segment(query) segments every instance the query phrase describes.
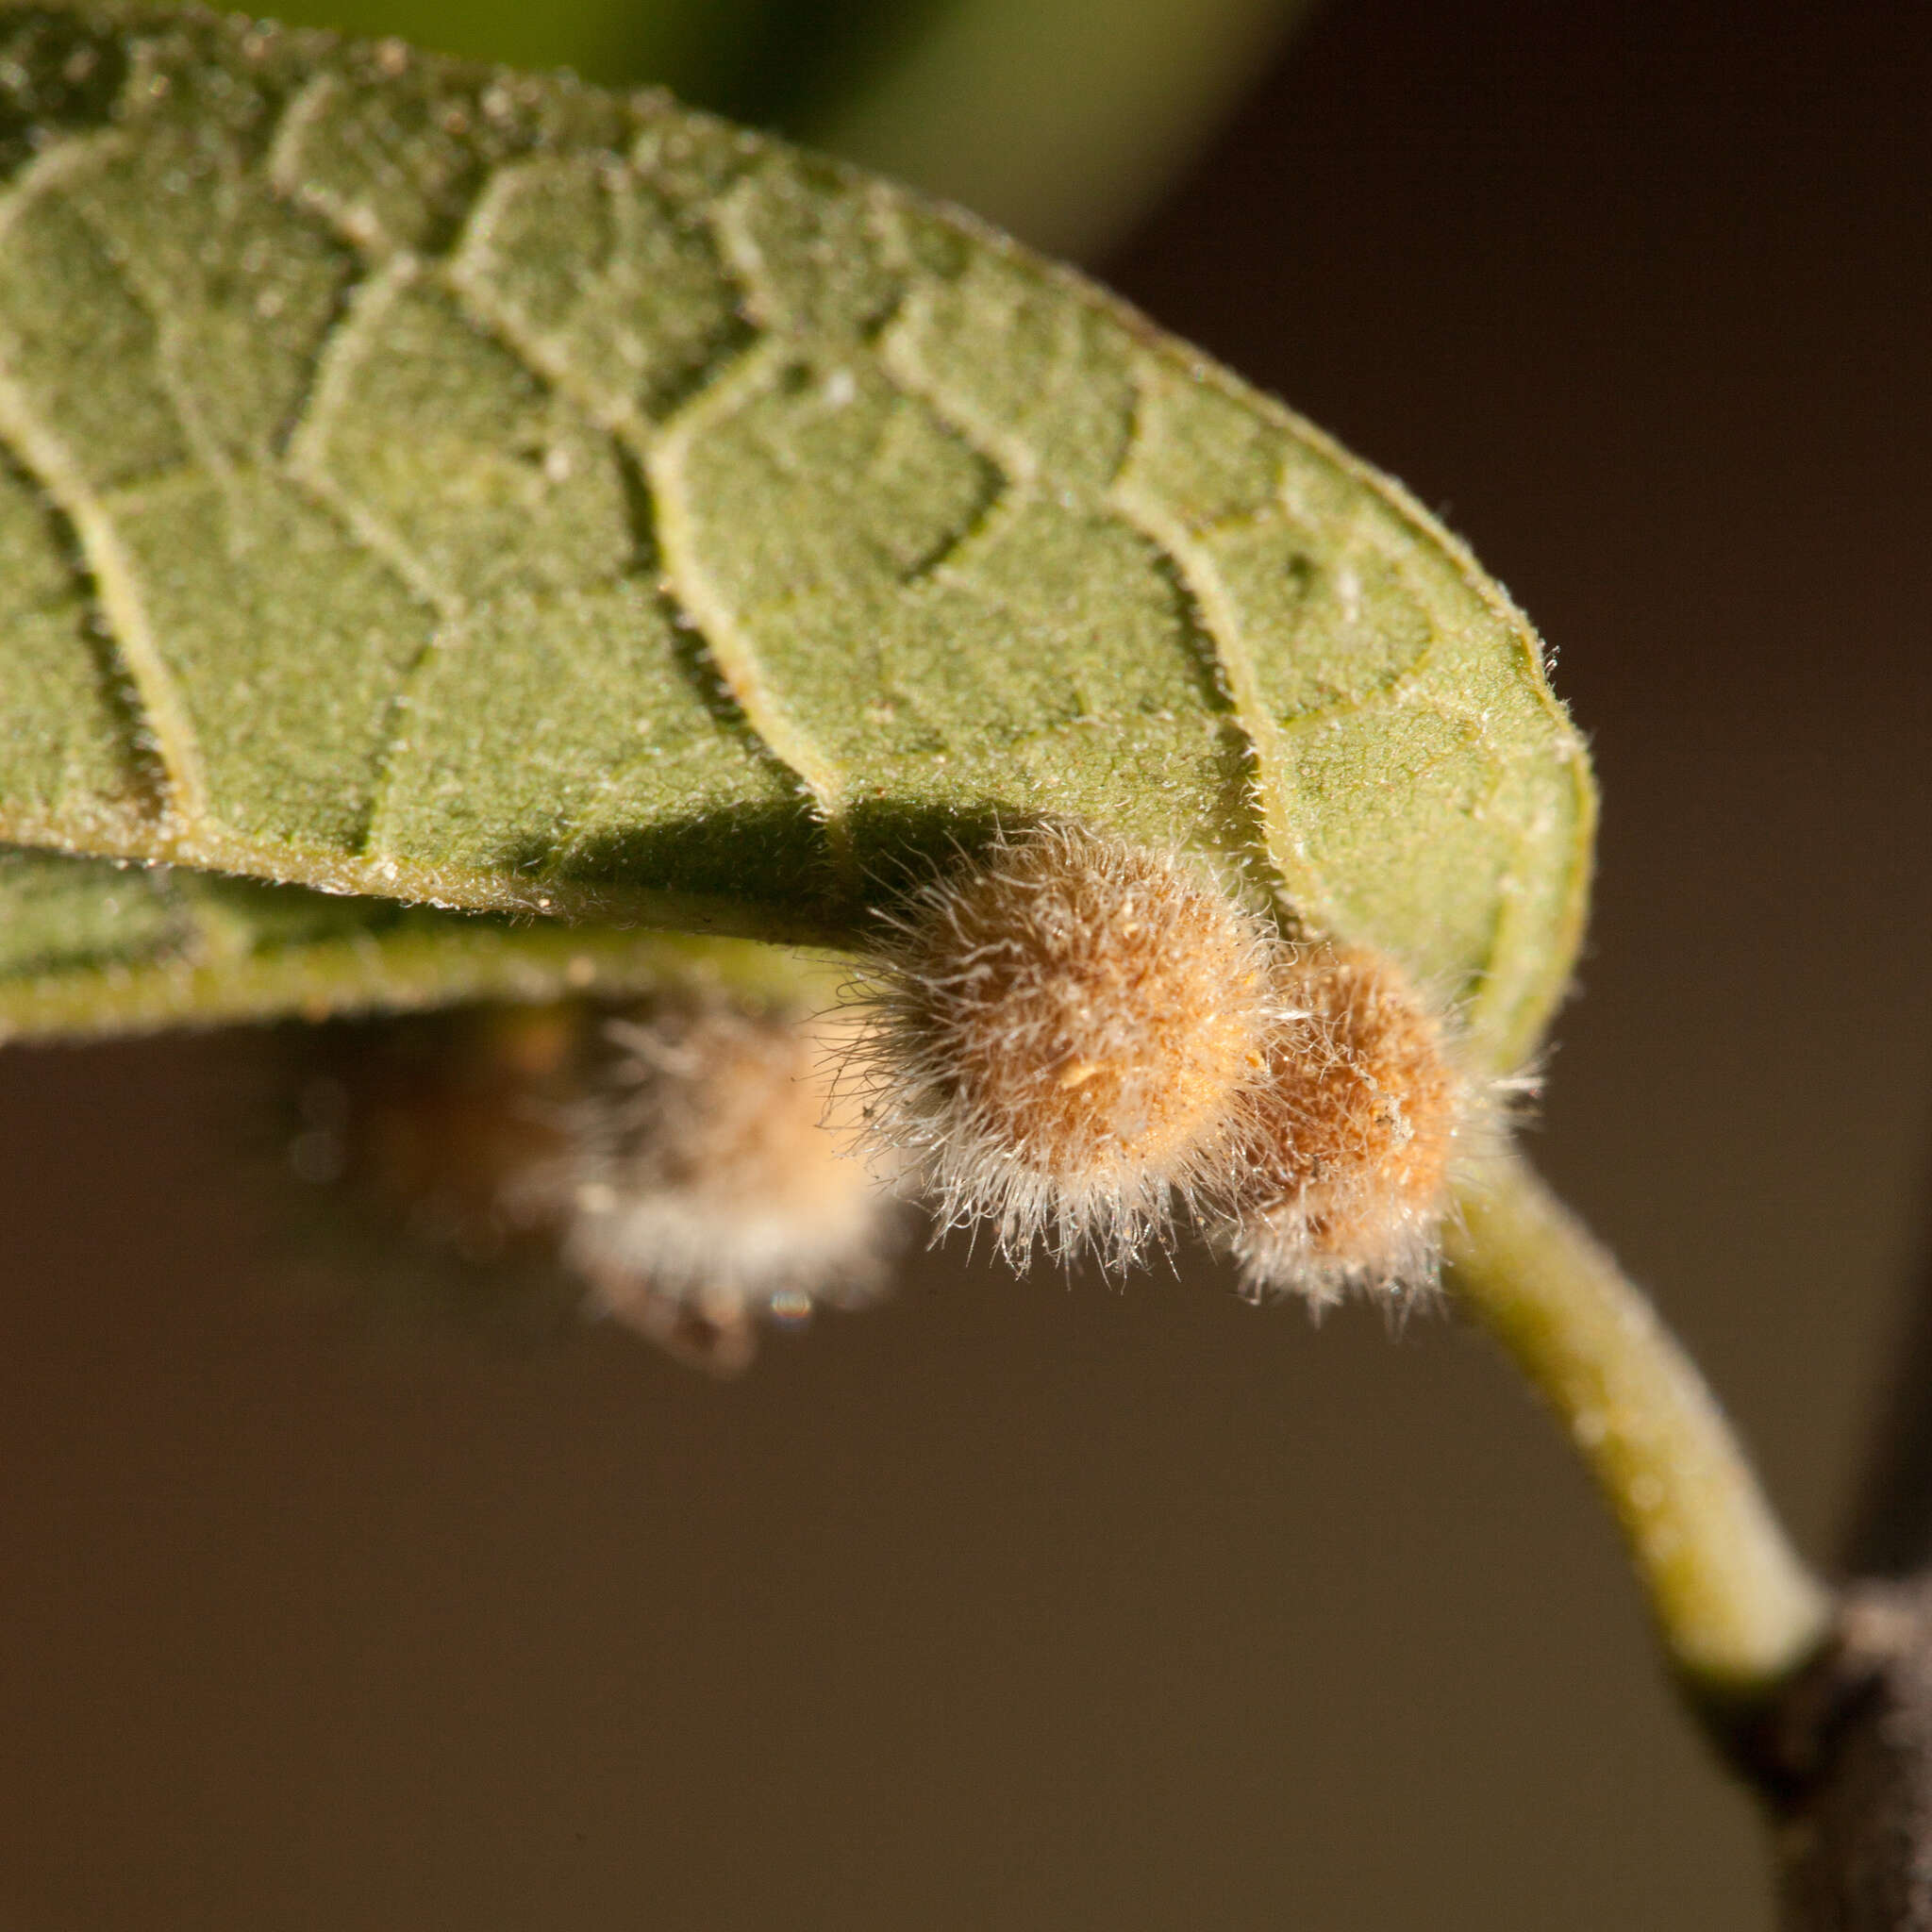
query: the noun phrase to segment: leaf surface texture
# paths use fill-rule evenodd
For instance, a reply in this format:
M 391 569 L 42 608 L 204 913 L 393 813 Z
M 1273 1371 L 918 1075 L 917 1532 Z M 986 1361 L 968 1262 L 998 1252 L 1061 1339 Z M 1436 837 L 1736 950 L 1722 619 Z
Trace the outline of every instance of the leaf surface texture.
M 187 867 L 382 899 L 766 940 L 849 943 L 883 894 L 990 825 L 1052 813 L 1209 852 L 1312 927 L 1380 945 L 1466 1003 L 1473 1039 L 1499 1065 L 1528 1053 L 1568 974 L 1581 923 L 1592 808 L 1587 766 L 1525 620 L 1432 518 L 1327 439 L 1070 273 L 905 192 L 670 103 L 190 12 L 0 7 L 0 837 L 17 846 Z M 63 885 L 74 937 L 149 917 L 138 874 Z M 25 895 L 52 891 L 25 858 L 0 868 L 0 916 L 25 932 Z

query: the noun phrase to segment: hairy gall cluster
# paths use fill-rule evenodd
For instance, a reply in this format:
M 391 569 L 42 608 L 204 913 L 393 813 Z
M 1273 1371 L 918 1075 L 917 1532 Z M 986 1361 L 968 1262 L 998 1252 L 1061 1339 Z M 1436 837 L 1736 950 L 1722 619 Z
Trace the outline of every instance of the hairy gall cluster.
M 588 1280 L 604 1309 L 675 1352 L 728 1372 L 748 1361 L 759 1318 L 800 1319 L 816 1305 L 852 1306 L 879 1288 L 887 1194 L 864 1164 L 841 1153 L 846 1141 L 831 1122 L 833 1048 L 824 1023 L 795 1015 L 754 1012 L 721 998 L 662 1001 L 635 1017 L 608 1021 L 604 1030 L 611 1054 L 597 1092 L 573 1109 L 569 1169 L 558 1177 L 568 1190 L 562 1257 Z
M 1286 936 L 1194 859 L 1052 821 L 1012 833 L 903 900 L 859 974 L 855 1003 L 824 1016 L 762 1008 L 715 992 L 667 992 L 618 1010 L 584 1003 L 419 1021 L 386 1037 L 445 1042 L 442 1052 L 390 1054 L 344 1086 L 339 1125 L 298 1142 L 299 1165 L 373 1179 L 415 1228 L 475 1260 L 525 1251 L 558 1262 L 588 1291 L 590 1304 L 686 1359 L 726 1373 L 749 1360 L 759 1325 L 875 1295 L 894 1224 L 893 1191 L 923 1195 L 941 1227 L 991 1228 L 1005 1257 L 1023 1264 L 1038 1243 L 1063 1260 L 1088 1251 L 1123 1269 L 1186 1214 L 1234 1261 L 1251 1296 L 1294 1291 L 1319 1309 L 1353 1290 L 1394 1297 L 1430 1288 L 1454 1184 L 1490 1128 L 1491 1089 L 1464 1071 L 1446 1017 L 1389 958 L 1362 947 Z
M 306 1129 L 291 1147 L 296 1170 L 314 1181 L 342 1180 L 417 1241 L 470 1263 L 558 1263 L 587 1292 L 589 1309 L 622 1322 L 685 1360 L 725 1374 L 745 1365 L 762 1319 L 799 1320 L 819 1305 L 850 1306 L 878 1291 L 894 1216 L 889 1195 L 831 1124 L 830 1043 L 824 1022 L 689 991 L 613 1008 L 585 1003 L 488 1008 L 336 1030 L 328 1069 L 305 1087 Z
M 859 1049 L 866 1141 L 931 1195 L 941 1226 L 991 1224 L 1006 1257 L 1020 1262 L 1038 1238 L 1059 1257 L 1091 1247 L 1109 1265 L 1125 1265 L 1185 1208 L 1237 1261 L 1249 1292 L 1299 1291 L 1319 1308 L 1351 1288 L 1393 1292 L 1432 1284 L 1454 1165 L 1470 1146 L 1477 1090 L 1458 1067 L 1443 1019 L 1391 962 L 1364 949 L 1289 940 L 1190 860 L 1052 823 L 1001 840 L 977 862 L 924 889 L 896 918 L 859 991 L 868 1027 Z
M 1184 858 L 1134 848 L 1072 825 L 1050 824 L 1002 839 L 973 869 L 927 887 L 896 918 L 862 991 L 874 1023 L 861 1046 L 866 1138 L 933 1194 L 941 1225 L 992 1223 L 1003 1255 L 1019 1261 L 1039 1237 L 1062 1257 L 1091 1244 L 1108 1263 L 1124 1265 L 1168 1223 L 1173 1197 L 1191 1195 L 1227 1158 L 1229 1126 L 1267 1063 L 1272 928 Z
M 1440 1233 L 1456 1160 L 1468 1153 L 1475 1113 L 1471 1084 L 1457 1066 L 1442 1023 L 1392 963 L 1369 950 L 1315 943 L 1283 946 L 1274 977 L 1279 1009 L 1270 1044 L 1268 1077 L 1256 1089 L 1241 1140 L 1236 1185 L 1214 1213 L 1220 1240 L 1235 1256 L 1249 1291 L 1298 1291 L 1319 1308 L 1353 1288 L 1391 1293 L 1430 1286 L 1438 1275 Z

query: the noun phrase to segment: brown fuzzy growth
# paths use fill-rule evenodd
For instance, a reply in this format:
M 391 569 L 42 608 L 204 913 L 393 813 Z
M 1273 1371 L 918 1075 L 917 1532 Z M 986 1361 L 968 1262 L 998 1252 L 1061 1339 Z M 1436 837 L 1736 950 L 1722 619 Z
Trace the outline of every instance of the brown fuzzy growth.
M 822 1022 L 695 991 L 666 994 L 616 1010 L 576 1001 L 541 1008 L 488 1008 L 338 1030 L 328 1074 L 311 1081 L 303 1105 L 312 1123 L 291 1150 L 298 1170 L 320 1181 L 341 1179 L 414 1238 L 471 1263 L 558 1262 L 590 1291 L 591 1305 L 695 1364 L 728 1373 L 749 1360 L 760 1319 L 800 1319 L 818 1305 L 858 1302 L 879 1288 L 889 1199 L 828 1122 L 830 1041 Z
M 859 1161 L 841 1157 L 842 1139 L 829 1123 L 831 1043 L 823 1024 L 794 1015 L 752 1012 L 722 998 L 665 1000 L 603 1029 L 611 1055 L 599 1093 L 573 1110 L 572 1157 L 549 1183 L 568 1192 L 562 1257 L 590 1282 L 605 1309 L 676 1353 L 723 1372 L 743 1366 L 760 1317 L 801 1318 L 816 1304 L 852 1305 L 879 1288 L 883 1192 Z
M 868 1141 L 934 1192 L 942 1225 L 993 1224 L 1002 1254 L 1019 1262 L 1040 1236 L 1062 1257 L 1091 1243 L 1113 1265 L 1124 1265 L 1168 1223 L 1174 1194 L 1190 1195 L 1224 1162 L 1242 1095 L 1264 1068 L 1273 929 L 1185 858 L 1125 845 L 1070 824 L 1050 824 L 1002 839 L 977 865 L 926 888 L 895 923 L 862 990 L 873 1025 L 859 1047 Z
M 1438 1275 L 1440 1225 L 1447 1206 L 1452 1165 L 1468 1151 L 1474 1126 L 1472 1085 L 1456 1066 L 1441 1024 L 1396 967 L 1373 951 L 1319 942 L 1285 948 L 1274 979 L 1279 1013 L 1270 1047 L 1268 1076 L 1253 1097 L 1222 1235 L 1253 1293 L 1292 1289 L 1321 1307 L 1351 1288 L 1388 1291 L 1427 1288 Z

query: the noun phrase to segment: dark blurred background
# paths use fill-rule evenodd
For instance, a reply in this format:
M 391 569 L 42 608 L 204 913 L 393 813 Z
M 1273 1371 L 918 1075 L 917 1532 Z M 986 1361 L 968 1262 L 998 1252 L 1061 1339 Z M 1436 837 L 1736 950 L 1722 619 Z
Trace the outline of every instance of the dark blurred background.
M 1252 1310 L 1218 1278 L 1015 1283 L 949 1252 L 915 1262 L 891 1307 L 779 1341 L 736 1386 L 699 1380 L 613 1330 L 522 1346 L 497 1333 L 374 1319 L 356 1298 L 300 1287 L 277 1191 L 236 1144 L 261 1084 L 259 1043 L 240 1036 L 0 1055 L 7 1274 L 0 1339 L 0 1926 L 28 1928 L 988 1927 L 1763 1927 L 1769 1915 L 1758 1827 L 1668 1699 L 1613 1539 L 1557 1434 L 1480 1340 L 1452 1324 Z M 1828 8 L 1790 0 L 1331 0 L 1288 46 L 1195 170 L 1100 270 L 1127 294 L 1404 478 L 1469 539 L 1559 649 L 1559 684 L 1595 743 L 1607 801 L 1594 938 L 1555 1052 L 1537 1158 L 1660 1299 L 1734 1411 L 1807 1549 L 1828 1561 L 1844 1521 L 1926 1225 L 1932 1091 L 1932 11 L 1916 0 Z

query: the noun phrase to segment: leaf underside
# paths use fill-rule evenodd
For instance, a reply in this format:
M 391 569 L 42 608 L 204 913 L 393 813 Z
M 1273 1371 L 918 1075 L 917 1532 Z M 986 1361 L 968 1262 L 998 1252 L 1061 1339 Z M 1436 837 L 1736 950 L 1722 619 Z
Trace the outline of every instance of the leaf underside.
M 1587 764 L 1524 619 L 1426 513 L 1325 438 L 1096 290 L 948 209 L 674 104 L 185 11 L 0 7 L 0 841 L 323 889 L 299 894 L 23 857 L 0 867 L 0 1020 L 21 1032 L 88 1024 L 152 1024 L 181 1006 L 114 1019 L 102 988 L 202 973 L 194 1016 L 313 1008 L 341 950 L 417 963 L 369 999 L 402 1005 L 572 971 L 645 974 L 646 926 L 723 938 L 849 945 L 880 897 L 989 826 L 1055 813 L 1205 852 L 1310 926 L 1381 946 L 1465 1004 L 1474 1045 L 1498 1066 L 1530 1052 L 1567 976 L 1581 926 L 1593 808 Z M 539 916 L 519 927 L 368 901 Z
M 16 850 L 0 852 L 0 1041 L 61 1039 L 293 1015 L 317 1021 L 336 1014 L 417 1008 L 477 999 L 539 1002 L 576 993 L 618 997 L 679 985 L 725 988 L 757 1003 L 833 1005 L 846 972 L 833 959 L 747 941 L 497 915 L 456 913 L 217 875 Z

